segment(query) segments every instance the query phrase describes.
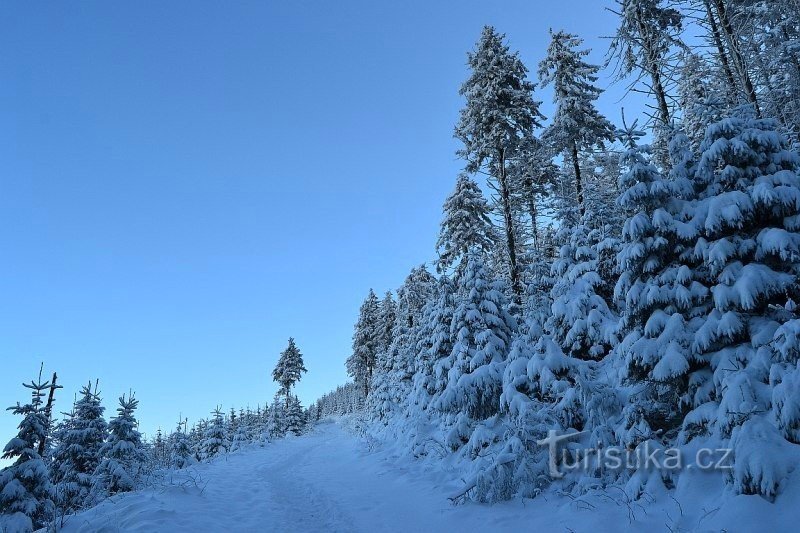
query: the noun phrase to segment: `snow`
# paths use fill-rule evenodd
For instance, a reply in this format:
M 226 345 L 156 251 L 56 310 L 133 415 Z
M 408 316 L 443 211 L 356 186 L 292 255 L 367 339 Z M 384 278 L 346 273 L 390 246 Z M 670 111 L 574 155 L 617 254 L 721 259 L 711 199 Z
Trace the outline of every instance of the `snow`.
M 517 531 L 663 531 L 666 527 L 683 531 L 789 531 L 800 519 L 800 483 L 788 483 L 772 504 L 760 496 L 733 495 L 722 490 L 723 474 L 691 471 L 681 476 L 673 495 L 657 491 L 658 482 L 644 479 L 645 489 L 651 489 L 653 495 L 633 502 L 618 488 L 572 498 L 549 493 L 534 499 L 517 500 L 491 505 L 469 502 L 454 506 L 447 498 L 465 485 L 445 460 L 439 463 L 402 460 L 394 447 L 366 443 L 348 432 L 346 420 L 338 422 L 322 422 L 307 435 L 283 439 L 262 447 L 254 446 L 172 474 L 170 478 L 150 489 L 115 496 L 94 508 L 69 518 L 63 533 L 128 531 L 132 532 L 261 531 L 294 532 L 490 531 L 494 532 Z

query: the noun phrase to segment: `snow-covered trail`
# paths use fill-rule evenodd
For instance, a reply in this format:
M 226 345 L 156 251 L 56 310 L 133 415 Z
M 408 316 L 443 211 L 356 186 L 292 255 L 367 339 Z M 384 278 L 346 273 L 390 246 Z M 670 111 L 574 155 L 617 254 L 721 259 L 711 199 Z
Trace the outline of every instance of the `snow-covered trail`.
M 115 497 L 93 509 L 70 518 L 63 532 L 165 531 L 172 532 L 223 531 L 228 532 L 329 532 L 442 531 L 465 527 L 482 531 L 514 530 L 512 523 L 503 524 L 505 518 L 519 524 L 519 509 L 512 513 L 497 513 L 500 508 L 478 505 L 452 506 L 445 496 L 447 491 L 427 477 L 416 479 L 409 471 L 390 464 L 378 454 L 369 453 L 362 443 L 334 423 L 321 424 L 309 435 L 281 440 L 261 448 L 257 447 L 225 456 L 212 463 L 197 466 L 177 474 L 161 487 Z
M 550 494 L 535 499 L 491 505 L 469 503 L 453 507 L 445 496 L 463 484 L 445 465 L 429 466 L 392 457 L 390 448 L 372 452 L 335 422 L 318 425 L 310 434 L 236 452 L 177 473 L 154 488 L 115 497 L 90 510 L 70 518 L 63 532 L 276 532 L 440 532 L 573 531 L 577 532 L 630 531 L 789 531 L 800 519 L 800 490 L 793 485 L 775 506 L 758 497 L 738 496 L 721 500 L 708 496 L 719 493 L 719 479 L 696 477 L 680 501 L 669 496 L 650 504 L 623 501 L 619 491 L 573 499 Z

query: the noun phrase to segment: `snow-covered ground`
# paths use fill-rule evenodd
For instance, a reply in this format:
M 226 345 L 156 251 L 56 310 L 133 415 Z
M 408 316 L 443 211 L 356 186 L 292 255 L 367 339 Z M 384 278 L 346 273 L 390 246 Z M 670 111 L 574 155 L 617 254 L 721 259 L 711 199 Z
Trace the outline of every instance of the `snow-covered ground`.
M 231 532 L 306 532 L 473 531 L 477 532 L 530 531 L 790 531 L 800 520 L 800 491 L 795 482 L 772 504 L 756 496 L 724 496 L 717 502 L 707 495 L 717 491 L 698 479 L 681 492 L 680 503 L 667 496 L 663 501 L 626 503 L 611 490 L 607 495 L 577 500 L 555 496 L 491 505 L 476 504 L 452 505 L 445 496 L 460 486 L 461 481 L 445 468 L 399 460 L 386 448 L 372 451 L 339 424 L 330 422 L 319 425 L 307 436 L 286 438 L 263 447 L 255 447 L 226 455 L 209 464 L 199 465 L 177 473 L 155 488 L 114 497 L 95 508 L 68 519 L 64 532 L 189 532 L 208 531 Z

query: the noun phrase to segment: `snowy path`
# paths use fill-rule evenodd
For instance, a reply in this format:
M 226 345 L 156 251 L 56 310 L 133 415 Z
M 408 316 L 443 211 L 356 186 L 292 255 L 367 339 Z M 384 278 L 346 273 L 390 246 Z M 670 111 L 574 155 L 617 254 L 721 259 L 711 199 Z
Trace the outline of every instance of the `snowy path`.
M 227 455 L 212 463 L 200 465 L 181 472 L 160 488 L 118 496 L 69 520 L 64 532 L 277 532 L 399 532 L 612 531 L 736 531 L 781 530 L 800 519 L 798 491 L 790 491 L 779 510 L 757 497 L 737 497 L 719 507 L 699 496 L 693 504 L 685 500 L 680 507 L 671 499 L 644 509 L 607 499 L 571 500 L 552 496 L 493 505 L 467 504 L 453 507 L 445 496 L 461 483 L 456 477 L 441 470 L 425 472 L 419 463 L 410 464 L 390 459 L 388 451 L 368 452 L 362 442 L 345 432 L 338 424 L 329 423 L 318 426 L 311 435 L 280 440 L 263 448 L 258 447 Z M 693 492 L 702 495 L 704 488 L 698 485 Z
M 174 532 L 223 531 L 230 532 L 268 531 L 273 532 L 446 531 L 458 526 L 503 532 L 502 518 L 489 507 L 476 505 L 453 507 L 444 496 L 447 491 L 434 487 L 430 480 L 416 480 L 407 472 L 366 451 L 361 443 L 335 424 L 324 424 L 307 436 L 285 439 L 266 446 L 231 454 L 213 463 L 192 468 L 188 479 L 179 474 L 163 488 L 119 496 L 69 520 L 63 532 L 165 531 Z

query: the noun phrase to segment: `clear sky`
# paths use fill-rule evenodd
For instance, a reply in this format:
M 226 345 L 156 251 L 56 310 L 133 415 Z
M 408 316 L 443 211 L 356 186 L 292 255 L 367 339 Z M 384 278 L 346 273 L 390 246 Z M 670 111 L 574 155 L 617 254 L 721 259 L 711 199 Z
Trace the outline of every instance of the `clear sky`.
M 172 428 L 180 412 L 194 421 L 220 403 L 223 407 L 263 404 L 275 394 L 270 372 L 289 336 L 295 336 L 309 371 L 296 390 L 305 404 L 347 379 L 344 366 L 359 305 L 370 286 L 380 293 L 398 286 L 413 265 L 432 260 L 442 205 L 461 167 L 451 133 L 462 103 L 457 90 L 467 74 L 465 59 L 486 23 L 506 33 L 534 75 L 549 40 L 549 27 L 580 33 L 595 50 L 592 59 L 601 63 L 615 22 L 600 0 L 438 1 L 377 2 L 372 0 L 214 2 L 194 1 L 9 2 L 0 13 L 0 394 L 0 407 L 29 398 L 19 382 L 33 378 L 43 360 L 46 374 L 56 370 L 66 388 L 58 396 L 58 408 L 66 409 L 81 384 L 97 378 L 111 416 L 118 396 L 132 388 L 139 398 L 142 429 L 150 434 L 158 427 Z M 600 107 L 618 124 L 623 85 L 616 85 L 604 97 Z M 0 441 L 10 437 L 18 420 L 0 411 Z M 539 92 L 547 115 L 551 94 Z

